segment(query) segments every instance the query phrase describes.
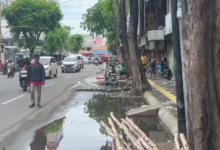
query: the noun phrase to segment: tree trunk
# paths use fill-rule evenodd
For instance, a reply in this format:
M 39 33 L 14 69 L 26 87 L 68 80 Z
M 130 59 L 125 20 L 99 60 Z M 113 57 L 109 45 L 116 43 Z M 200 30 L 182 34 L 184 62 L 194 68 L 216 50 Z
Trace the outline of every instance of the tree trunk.
M 188 5 L 188 10 L 186 18 L 186 26 L 184 34 L 184 41 L 186 52 L 186 72 L 188 93 L 189 125 L 188 139 L 190 150 L 218 150 L 220 147 L 220 79 L 220 45 L 219 41 L 220 29 L 220 5 L 219 0 L 189 0 Z
M 138 1 L 134 0 L 129 0 L 130 2 L 130 12 L 129 31 L 128 35 L 129 47 L 129 52 L 131 61 L 132 75 L 132 93 L 137 95 L 142 94 L 145 90 L 149 90 L 151 89 L 151 85 L 150 85 L 144 72 L 139 53 L 138 49 L 137 38 L 137 34 L 138 16 Z
M 127 62 L 129 63 L 125 65 L 125 67 L 130 77 L 131 75 L 132 77 L 131 70 L 131 65 L 128 65 L 131 63 L 130 59 L 129 50 L 127 36 L 127 26 L 126 22 L 127 18 L 126 13 L 126 0 L 121 0 L 119 5 L 119 3 L 118 0 L 116 0 L 117 5 L 118 4 L 119 11 L 120 17 L 119 15 L 120 25 L 120 32 L 121 30 L 120 38 L 125 57 L 125 62 Z
M 32 60 L 34 56 L 33 57 L 34 51 L 32 48 L 30 51 L 30 60 Z
M 118 16 L 117 17 L 113 7 L 113 0 L 111 0 L 109 6 L 110 4 L 110 8 L 112 12 L 114 24 L 115 24 L 116 30 L 115 45 L 115 49 L 117 49 L 117 52 L 115 53 L 119 54 L 118 50 L 120 49 L 118 49 L 120 45 L 119 39 L 120 31 L 120 22 Z

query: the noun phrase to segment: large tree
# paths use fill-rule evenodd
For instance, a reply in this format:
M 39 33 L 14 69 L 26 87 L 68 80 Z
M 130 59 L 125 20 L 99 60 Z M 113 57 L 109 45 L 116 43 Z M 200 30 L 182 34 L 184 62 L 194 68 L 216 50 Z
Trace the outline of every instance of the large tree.
M 220 29 L 220 5 L 219 0 L 188 0 L 188 11 L 186 17 L 186 25 L 184 35 L 184 39 L 186 55 L 186 75 L 187 79 L 189 119 L 189 124 L 188 141 L 190 146 L 190 150 L 216 150 L 220 148 L 220 68 L 220 45 L 219 41 Z
M 126 0 L 115 0 L 115 2 L 116 2 L 119 13 L 119 35 L 120 41 L 122 45 L 120 48 L 120 52 L 122 56 L 123 60 L 124 63 L 127 71 L 130 76 L 132 76 L 132 72 L 130 63 L 131 63 L 130 59 L 129 48 L 127 36 L 127 12 L 126 7 L 127 9 L 126 5 L 127 6 Z
M 132 87 L 133 85 L 132 92 L 133 94 L 137 94 L 138 95 L 147 90 L 151 90 L 151 86 L 147 80 L 145 73 L 143 70 L 143 67 L 140 58 L 139 49 L 138 51 L 137 35 L 138 17 L 138 1 L 130 0 L 129 0 L 130 4 L 130 13 L 129 28 L 128 35 L 129 51 L 131 63 L 132 79 Z
M 23 36 L 25 40 L 25 47 L 30 49 L 30 57 L 32 57 L 34 51 L 38 43 L 40 36 L 42 33 L 46 33 L 50 31 L 55 29 L 60 26 L 59 22 L 62 18 L 62 14 L 60 9 L 57 3 L 50 1 L 49 2 L 38 0 L 19 0 L 14 2 L 9 6 L 3 9 L 2 13 L 5 17 L 9 25 L 9 27 L 12 27 L 10 31 L 13 35 L 14 39 L 19 40 L 20 37 Z
M 82 50 L 84 42 L 85 42 L 85 40 L 83 36 L 84 35 L 78 34 L 73 34 L 75 35 L 70 35 L 68 42 L 67 49 L 72 52 L 77 53 L 81 50 Z
M 60 53 L 62 49 L 67 47 L 70 31 L 64 27 L 59 27 L 61 28 L 58 28 L 53 31 L 48 32 L 46 35 L 44 45 L 44 49 L 51 54 L 52 54 L 59 51 Z

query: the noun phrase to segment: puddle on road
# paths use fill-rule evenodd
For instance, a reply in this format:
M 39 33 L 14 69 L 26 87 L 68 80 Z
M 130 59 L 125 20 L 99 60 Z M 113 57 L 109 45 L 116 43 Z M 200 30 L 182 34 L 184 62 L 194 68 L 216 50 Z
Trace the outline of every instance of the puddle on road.
M 134 107 L 140 107 L 143 103 L 142 98 L 138 98 L 134 100 L 127 98 L 120 98 L 110 97 L 110 95 L 89 93 L 82 92 L 75 95 L 69 105 L 67 106 L 69 110 L 67 114 L 63 117 L 48 124 L 35 131 L 34 135 L 33 140 L 29 139 L 28 146 L 27 141 L 25 146 L 20 143 L 22 149 L 16 149 L 19 150 L 59 150 L 111 150 L 111 143 L 112 139 L 108 136 L 104 129 L 100 126 L 99 122 L 102 120 L 106 123 L 108 123 L 107 119 L 112 111 L 118 119 L 125 117 L 125 112 Z M 158 142 L 166 142 L 170 140 L 167 134 L 159 124 L 156 118 L 147 118 L 143 116 L 135 117 L 135 122 L 153 141 Z M 118 132 L 123 134 L 121 129 L 117 128 Z M 17 148 L 17 146 L 13 146 Z

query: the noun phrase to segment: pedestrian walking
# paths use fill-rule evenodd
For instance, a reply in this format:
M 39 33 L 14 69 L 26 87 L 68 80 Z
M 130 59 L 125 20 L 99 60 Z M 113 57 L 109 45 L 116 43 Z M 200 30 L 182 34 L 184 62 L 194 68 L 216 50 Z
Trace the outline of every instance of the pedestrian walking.
M 4 65 L 0 59 L 0 73 L 3 69 L 3 67 Z
M 146 56 L 142 54 L 141 59 L 142 64 L 145 75 L 146 74 L 147 64 L 147 57 Z
M 102 60 L 103 64 L 103 70 L 106 70 L 106 66 L 107 58 L 105 56 Z
M 151 79 L 154 79 L 154 75 L 156 74 L 156 56 L 155 58 L 153 53 L 152 52 L 151 57 L 149 60 L 150 60 L 151 74 Z
M 29 66 L 28 71 L 28 81 L 30 88 L 31 96 L 31 100 L 32 104 L 28 107 L 33 108 L 35 105 L 35 89 L 37 93 L 37 106 L 40 107 L 41 107 L 41 95 L 42 85 L 44 85 L 45 81 L 45 72 L 44 68 L 42 64 L 40 64 L 39 59 L 40 61 L 40 56 L 38 55 L 34 55 L 34 63 Z

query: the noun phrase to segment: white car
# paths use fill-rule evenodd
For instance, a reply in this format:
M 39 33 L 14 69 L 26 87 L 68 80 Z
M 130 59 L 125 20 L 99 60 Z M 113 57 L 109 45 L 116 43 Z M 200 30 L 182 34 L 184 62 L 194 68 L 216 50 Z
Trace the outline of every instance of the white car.
M 40 58 L 40 62 L 44 67 L 45 71 L 45 75 L 47 78 L 51 78 L 53 75 L 53 77 L 57 77 L 58 72 L 57 67 L 56 59 L 54 57 L 50 56 L 41 56 Z M 31 61 L 34 62 L 34 60 Z

